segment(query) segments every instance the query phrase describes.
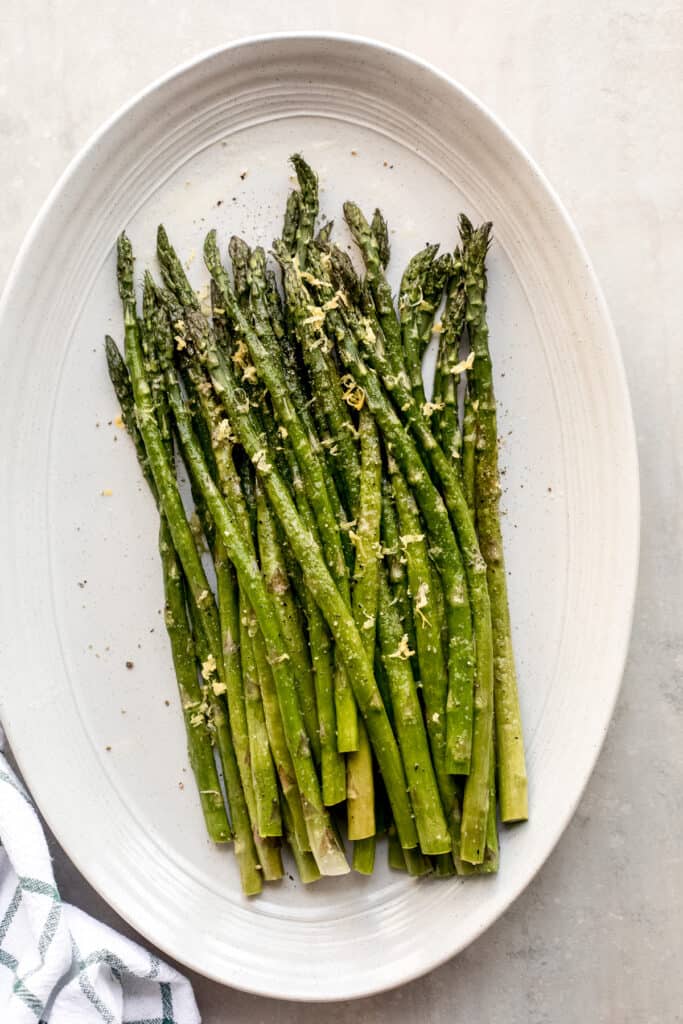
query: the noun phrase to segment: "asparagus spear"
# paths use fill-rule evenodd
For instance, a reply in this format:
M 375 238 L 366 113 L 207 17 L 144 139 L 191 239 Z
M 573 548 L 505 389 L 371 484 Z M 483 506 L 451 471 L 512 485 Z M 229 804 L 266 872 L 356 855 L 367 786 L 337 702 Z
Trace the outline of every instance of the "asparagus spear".
M 434 403 L 442 406 L 436 413 L 436 424 L 440 444 L 444 452 L 453 458 L 457 467 L 462 470 L 461 450 L 462 446 L 462 436 L 460 432 L 458 404 L 458 386 L 461 369 L 459 358 L 461 338 L 465 321 L 465 297 L 460 253 L 456 252 L 454 263 L 454 271 L 449 282 L 446 304 L 442 321 L 437 364 L 439 375 L 439 382 L 435 381 Z
M 249 739 L 240 652 L 240 622 L 238 590 L 233 568 L 222 545 L 216 545 L 216 567 L 223 667 L 222 679 L 225 686 L 233 748 L 251 835 L 256 846 L 265 881 L 276 881 L 282 877 L 283 869 L 279 847 L 275 842 L 259 835 L 257 805 L 251 766 Z
M 459 857 L 460 825 L 460 805 L 458 789 L 455 779 L 448 772 L 446 756 L 447 696 L 447 672 L 442 647 L 437 594 L 430 567 L 428 552 L 416 503 L 394 459 L 389 457 L 388 465 L 395 494 L 413 604 L 418 662 L 427 727 L 438 786 L 450 833 L 453 853 Z
M 211 721 L 216 735 L 235 837 L 234 850 L 240 872 L 242 889 L 245 895 L 257 895 L 262 889 L 262 880 L 275 881 L 281 878 L 284 872 L 279 847 L 273 840 L 263 839 L 254 834 L 251 818 L 241 782 L 227 715 L 219 699 L 211 704 Z M 210 662 L 211 652 L 203 630 L 199 623 L 199 612 L 194 604 L 189 604 L 189 616 L 194 626 L 199 666 L 203 669 Z M 207 680 L 207 689 L 213 690 L 215 678 Z
M 424 356 L 425 350 L 431 339 L 434 327 L 435 314 L 440 304 L 446 284 L 453 269 L 453 257 L 448 253 L 444 253 L 435 258 L 427 270 L 423 286 L 423 300 L 418 311 L 418 320 L 420 327 L 421 356 Z
M 471 515 L 475 516 L 476 499 L 475 495 L 476 479 L 476 471 L 475 467 L 478 425 L 478 401 L 473 398 L 472 389 L 469 375 L 465 396 L 463 416 L 462 461 L 461 473 L 463 494 Z
M 292 255 L 296 253 L 298 227 L 300 215 L 300 205 L 301 197 L 299 191 L 293 191 L 288 194 L 282 232 L 282 240 L 288 252 Z
M 195 778 L 208 834 L 213 841 L 220 843 L 230 841 L 232 835 L 220 789 L 210 732 L 204 715 L 194 722 L 196 709 L 202 704 L 203 698 L 198 680 L 193 639 L 187 619 L 184 587 L 181 570 L 173 548 L 167 523 L 162 516 L 160 523 L 159 542 L 166 604 L 164 618 L 169 638 L 185 725 L 189 757 Z M 134 401 L 128 371 L 124 361 L 113 339 L 107 335 L 105 343 L 109 374 L 120 405 L 123 422 L 133 441 L 142 471 L 156 500 L 156 489 L 149 468 L 143 442 L 135 421 Z
M 294 769 L 286 743 L 280 710 L 261 633 L 253 624 L 253 611 L 243 595 L 244 612 L 252 623 L 253 664 L 250 671 L 256 671 L 270 747 L 285 801 L 289 808 L 291 821 L 296 833 L 298 845 L 302 851 L 310 850 Z M 216 572 L 218 584 L 218 598 L 224 641 L 224 658 L 234 736 L 239 731 L 244 773 L 249 783 L 253 779 L 250 770 L 254 762 L 250 756 L 239 653 L 235 638 L 240 627 L 236 588 L 232 566 L 222 567 L 216 558 Z M 200 392 L 212 428 L 211 435 L 220 471 L 218 475 L 224 496 L 240 519 L 245 539 L 249 542 L 250 530 L 248 504 L 243 495 L 238 474 L 235 469 L 229 442 L 220 436 L 226 432 L 221 429 L 221 418 L 216 416 L 204 387 Z M 267 858 L 261 857 L 264 867 L 264 876 L 268 880 L 271 857 L 267 842 L 257 835 L 257 845 L 266 847 Z M 253 813 L 256 820 L 256 801 L 252 795 Z
M 485 260 L 490 238 L 491 224 L 485 224 L 474 231 L 466 218 L 461 217 L 461 229 L 468 238 L 465 266 L 466 315 L 474 360 L 469 379 L 477 403 L 478 437 L 475 462 L 475 478 L 477 523 L 482 553 L 486 563 L 493 627 L 495 681 L 496 733 L 502 821 L 524 820 L 528 817 L 527 782 L 520 712 L 514 661 L 499 508 L 500 489 L 498 459 L 496 409 L 486 315 L 486 281 Z
M 315 235 L 315 222 L 317 218 L 319 206 L 317 177 L 312 169 L 299 154 L 294 154 L 291 158 L 301 189 L 298 206 L 299 210 L 298 222 L 296 228 L 296 255 L 300 268 L 305 270 L 309 245 Z
M 309 374 L 313 396 L 327 420 L 331 433 L 332 443 L 332 460 L 343 482 L 342 490 L 347 499 L 349 512 L 352 519 L 357 517 L 360 497 L 360 471 L 357 447 L 355 441 L 356 431 L 348 406 L 343 400 L 337 372 L 329 357 L 330 343 L 321 330 L 309 322 L 307 299 L 297 263 L 287 257 L 282 247 L 275 244 L 276 254 L 284 269 L 284 284 L 286 297 L 292 316 L 293 325 Z
M 421 406 L 426 402 L 425 397 L 421 364 L 422 349 L 421 320 L 420 314 L 422 305 L 425 301 L 424 296 L 425 279 L 438 249 L 438 245 L 428 245 L 410 260 L 402 277 L 399 296 L 399 309 L 402 339 L 406 366 L 410 383 L 416 402 Z
M 462 875 L 483 874 L 496 874 L 499 868 L 499 844 L 497 816 L 496 763 L 494 744 L 492 744 L 489 783 L 489 807 L 486 832 L 486 847 L 482 863 L 473 865 L 461 860 L 456 860 L 457 873 Z
M 254 613 L 247 601 L 242 600 L 240 610 L 240 650 L 249 746 L 249 758 L 256 803 L 256 819 L 258 833 L 262 838 L 282 836 L 282 825 L 277 784 L 271 754 L 259 681 L 254 654 L 254 638 L 258 628 Z
M 340 458 L 340 469 L 352 507 L 358 503 L 358 460 L 351 434 L 344 426 L 353 426 L 347 414 L 339 414 L 340 390 L 333 378 L 322 349 L 321 339 L 312 337 L 314 332 L 309 324 L 308 308 L 303 300 L 305 295 L 298 269 L 298 261 L 289 260 L 280 245 L 275 250 L 284 267 L 285 287 L 291 324 L 312 374 L 317 394 L 325 396 L 323 408 L 329 415 L 337 433 L 339 449 L 334 449 Z M 351 686 L 342 665 L 335 667 L 334 686 L 338 751 L 345 752 L 358 749 L 360 741 L 358 716 Z M 308 495 L 315 493 L 321 495 L 321 481 L 317 479 L 314 465 L 301 456 L 301 438 L 296 430 L 291 440 Z M 327 521 L 327 515 L 320 505 L 309 501 L 317 513 L 316 517 L 329 565 L 330 551 L 336 558 L 339 521 L 334 529 Z M 350 602 L 350 592 L 347 577 L 337 575 L 336 579 L 343 597 Z M 335 494 L 335 487 L 330 485 L 327 494 Z
M 290 845 L 301 881 L 305 884 L 309 884 L 320 879 L 321 875 L 314 858 L 311 853 L 302 847 L 292 819 L 291 811 L 287 803 L 283 803 L 283 814 L 285 834 Z
M 287 746 L 285 732 L 276 689 L 268 659 L 266 647 L 260 629 L 253 636 L 253 648 L 255 664 L 262 696 L 269 741 L 284 799 L 282 806 L 283 820 L 288 831 L 294 833 L 299 850 L 303 853 L 310 852 L 310 846 L 301 799 L 297 786 L 294 766 Z
M 374 421 L 368 410 L 361 410 L 359 425 L 361 450 L 360 511 L 355 539 L 356 555 L 352 601 L 355 621 L 361 633 L 368 660 L 374 660 L 375 636 L 378 605 L 380 529 L 381 515 L 381 448 Z M 375 817 L 372 754 L 365 726 L 359 722 L 359 750 L 347 757 L 347 802 L 349 839 L 355 840 L 353 866 L 364 873 L 371 873 L 374 860 L 376 822 Z
M 325 620 L 302 575 L 302 584 L 299 594 L 308 625 L 311 656 L 313 665 L 321 748 L 321 768 L 323 799 L 326 806 L 336 805 L 346 799 L 346 772 L 344 755 L 338 752 L 337 745 L 336 714 L 334 688 L 333 644 Z M 297 510 L 303 526 L 313 538 L 317 538 L 316 524 L 304 492 L 297 464 L 291 449 L 286 448 L 291 482 Z
M 385 223 L 379 210 L 375 210 L 374 228 L 368 223 L 359 207 L 354 203 L 347 201 L 344 205 L 344 216 L 356 243 L 360 249 L 366 266 L 367 278 L 373 297 L 384 336 L 386 346 L 387 360 L 393 374 L 402 374 L 407 381 L 406 368 L 404 362 L 400 323 L 394 307 L 391 289 L 384 273 L 384 268 L 388 261 L 388 236 Z
M 278 619 L 297 681 L 301 705 L 309 736 L 315 737 L 312 743 L 316 760 L 320 761 L 320 749 L 319 726 L 313 675 L 303 621 L 292 592 L 284 556 L 276 526 L 261 484 L 257 480 L 255 491 L 258 541 L 261 566 L 267 586 L 278 609 Z
M 250 293 L 250 270 L 249 265 L 252 254 L 250 248 L 244 240 L 234 234 L 230 239 L 228 249 L 232 266 L 235 297 L 241 309 L 246 313 L 249 307 Z M 162 269 L 165 264 L 177 266 L 176 256 L 166 238 L 164 249 L 169 254 L 162 262 Z M 181 266 L 175 273 L 184 273 Z
M 410 599 L 406 564 L 403 554 L 400 539 L 400 531 L 393 490 L 387 477 L 382 480 L 382 551 L 394 601 L 398 610 L 403 630 L 407 635 L 409 649 L 415 651 L 417 646 L 412 603 Z
M 422 714 L 406 647 L 406 642 L 386 576 L 382 571 L 379 575 L 379 596 L 378 629 L 383 661 L 390 687 L 405 770 L 412 801 L 421 851 L 428 854 L 445 853 L 451 850 L 451 840 L 440 800 Z

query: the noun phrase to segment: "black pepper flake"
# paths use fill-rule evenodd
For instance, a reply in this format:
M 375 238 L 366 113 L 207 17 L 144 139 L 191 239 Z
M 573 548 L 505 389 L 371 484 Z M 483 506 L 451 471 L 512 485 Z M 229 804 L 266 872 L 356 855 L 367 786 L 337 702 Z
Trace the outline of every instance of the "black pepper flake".
M 132 670 L 134 667 L 134 662 L 130 660 L 126 661 L 125 666 L 128 670 Z

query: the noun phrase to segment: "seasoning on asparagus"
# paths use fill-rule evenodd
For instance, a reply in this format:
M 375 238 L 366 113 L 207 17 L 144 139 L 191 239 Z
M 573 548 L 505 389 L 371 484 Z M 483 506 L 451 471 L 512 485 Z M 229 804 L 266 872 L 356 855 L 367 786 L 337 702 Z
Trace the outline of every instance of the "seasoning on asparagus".
M 378 837 L 388 836 L 390 866 L 416 877 L 431 873 L 436 880 L 499 870 L 498 800 L 502 822 L 527 818 L 527 783 L 502 547 L 496 411 L 486 314 L 488 223 L 476 228 L 462 216 L 459 246 L 438 257 L 436 244 L 427 244 L 406 265 L 396 304 L 387 272 L 390 254 L 387 221 L 378 209 L 369 223 L 354 202 L 344 204 L 344 217 L 361 254 L 366 273 L 360 277 L 348 253 L 333 242 L 331 220 L 318 230 L 318 176 L 299 154 L 292 158 L 299 188 L 288 195 L 283 229 L 271 255 L 235 235 L 229 241 L 232 276 L 222 262 L 214 231 L 203 247 L 210 276 L 211 317 L 161 226 L 156 241 L 164 289 L 145 271 L 141 316 L 136 309 L 131 245 L 124 234 L 119 240 L 117 274 L 124 315 L 125 360 L 107 337 L 108 368 L 139 463 L 160 511 L 159 545 L 166 600 L 166 621 L 185 722 L 188 749 L 209 836 L 219 843 L 233 838 L 243 889 L 250 896 L 284 875 L 282 848 L 289 846 L 303 883 L 349 871 L 336 822 L 346 820 L 356 872 L 372 873 Z M 423 382 L 422 359 L 433 332 L 440 337 L 433 389 Z M 176 455 L 186 468 L 192 503 L 181 498 Z M 440 324 L 434 322 L 446 289 Z

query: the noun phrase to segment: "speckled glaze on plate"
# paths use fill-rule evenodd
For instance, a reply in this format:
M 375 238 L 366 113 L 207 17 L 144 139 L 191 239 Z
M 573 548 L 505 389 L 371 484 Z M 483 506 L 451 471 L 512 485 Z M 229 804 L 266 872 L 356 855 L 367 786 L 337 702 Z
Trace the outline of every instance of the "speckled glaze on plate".
M 444 75 L 406 54 L 366 40 L 335 36 L 293 35 L 252 39 L 212 52 L 153 85 L 102 128 L 54 188 L 22 248 L 0 307 L 0 364 L 5 404 L 0 424 L 3 580 L 0 691 L 2 718 L 23 772 L 50 826 L 83 874 L 127 920 L 167 953 L 213 979 L 263 995 L 306 1000 L 346 999 L 373 993 L 416 977 L 458 952 L 496 919 L 527 884 L 561 836 L 594 765 L 616 698 L 629 635 L 638 556 L 638 478 L 632 419 L 618 346 L 590 263 L 558 200 L 533 163 L 476 100 Z M 126 226 L 142 266 L 152 261 L 156 224 L 163 219 L 198 288 L 208 279 L 198 255 L 209 226 L 267 245 L 278 231 L 291 172 L 286 157 L 300 149 L 319 171 L 323 213 L 340 221 L 341 202 L 351 196 L 368 209 L 381 204 L 392 229 L 394 283 L 409 255 L 428 240 L 454 245 L 458 211 L 494 220 L 495 240 L 490 259 L 490 319 L 503 444 L 505 532 L 514 633 L 529 763 L 531 822 L 503 832 L 500 875 L 464 881 L 415 881 L 388 871 L 381 847 L 376 875 L 323 881 L 308 889 L 289 879 L 250 902 L 241 897 L 232 853 L 207 843 L 187 761 L 175 686 L 161 614 L 162 592 L 156 549 L 156 516 L 126 437 L 119 429 L 102 349 L 104 331 L 121 336 L 113 257 L 114 237 Z

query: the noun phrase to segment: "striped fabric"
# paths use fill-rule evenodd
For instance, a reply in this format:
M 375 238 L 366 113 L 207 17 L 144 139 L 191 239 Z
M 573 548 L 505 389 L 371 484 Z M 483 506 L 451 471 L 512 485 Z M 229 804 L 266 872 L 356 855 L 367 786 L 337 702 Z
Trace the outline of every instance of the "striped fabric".
M 62 903 L 55 882 L 46 840 L 32 801 L 0 753 L 0 1022 L 9 1024 L 199 1024 L 200 1018 L 189 982 L 177 972 L 134 943 L 70 905 Z

